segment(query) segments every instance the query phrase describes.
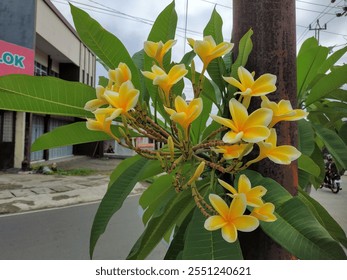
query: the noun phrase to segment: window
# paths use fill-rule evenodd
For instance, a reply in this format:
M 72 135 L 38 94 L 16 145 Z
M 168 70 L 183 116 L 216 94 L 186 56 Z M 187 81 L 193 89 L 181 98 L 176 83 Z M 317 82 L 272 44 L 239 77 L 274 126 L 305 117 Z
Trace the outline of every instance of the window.
M 35 62 L 35 76 L 47 76 L 47 68 L 48 67 L 44 66 L 36 61 Z

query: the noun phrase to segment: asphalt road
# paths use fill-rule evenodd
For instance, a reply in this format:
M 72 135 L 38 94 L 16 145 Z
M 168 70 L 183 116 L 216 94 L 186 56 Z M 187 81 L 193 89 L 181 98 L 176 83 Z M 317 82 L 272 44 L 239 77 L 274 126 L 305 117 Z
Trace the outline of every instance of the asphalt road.
M 98 203 L 62 208 L 4 216 L 0 216 L 0 260 L 82 260 L 89 259 L 89 241 L 90 231 L 95 213 L 98 207 Z M 105 233 L 100 239 L 96 247 L 94 255 L 94 259 L 115 260 L 125 259 L 133 245 L 142 232 L 143 226 L 138 213 L 138 202 L 139 196 L 132 196 L 127 199 L 121 209 L 113 216 Z M 156 250 L 150 255 L 148 259 L 162 259 L 166 249 L 164 244 L 159 244 Z

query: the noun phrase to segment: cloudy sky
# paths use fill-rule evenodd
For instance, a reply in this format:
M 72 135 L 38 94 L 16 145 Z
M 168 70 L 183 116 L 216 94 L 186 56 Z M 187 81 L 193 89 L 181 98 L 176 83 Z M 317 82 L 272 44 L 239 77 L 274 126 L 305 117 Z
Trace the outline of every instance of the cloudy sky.
M 102 25 L 106 29 L 116 35 L 123 43 L 131 54 L 141 49 L 146 38 L 156 17 L 173 0 L 76 0 L 70 2 L 86 11 Z M 320 32 L 320 44 L 326 46 L 336 46 L 336 49 L 343 47 L 347 44 L 347 16 L 337 17 L 336 14 L 343 11 L 343 7 L 347 5 L 347 0 L 336 0 L 334 4 L 329 0 L 296 0 L 296 17 L 297 48 L 299 48 L 303 41 L 307 38 L 315 35 L 314 31 L 309 30 L 309 24 L 314 29 L 317 25 L 317 19 L 322 28 L 327 23 L 327 29 Z M 173 59 L 177 61 L 181 58 L 184 53 L 184 49 L 189 50 L 189 47 L 185 43 L 184 37 L 192 37 L 196 39 L 202 39 L 202 31 L 208 21 L 214 5 L 222 17 L 224 22 L 223 29 L 224 37 L 226 41 L 230 40 L 232 27 L 232 0 L 183 0 L 176 0 L 175 3 L 179 19 L 178 20 L 177 43 L 174 48 L 173 53 Z M 72 22 L 71 15 L 67 4 L 68 0 L 51 0 L 69 21 Z M 347 55 L 341 59 L 340 63 L 347 63 Z

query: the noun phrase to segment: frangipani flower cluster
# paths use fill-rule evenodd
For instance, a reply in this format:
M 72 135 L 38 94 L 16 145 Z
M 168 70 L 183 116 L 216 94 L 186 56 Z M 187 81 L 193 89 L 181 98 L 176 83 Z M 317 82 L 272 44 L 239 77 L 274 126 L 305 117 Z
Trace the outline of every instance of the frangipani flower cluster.
M 226 75 L 221 78 L 227 89 L 229 84 L 238 90 L 234 92 L 226 92 L 227 110 L 223 112 L 222 104 L 218 104 L 221 114 L 211 114 L 212 105 L 208 105 L 213 93 L 206 89 L 208 66 L 225 55 L 229 55 L 233 47 L 233 43 L 223 42 L 217 44 L 212 36 L 206 36 L 201 40 L 188 39 L 189 44 L 203 65 L 200 73 L 196 71 L 194 60 L 178 63 L 168 63 L 168 55 L 177 40 L 153 42 L 148 40 L 144 44 L 144 60 L 149 62 L 139 72 L 149 86 L 150 102 L 146 102 L 148 92 L 143 92 L 132 83 L 133 74 L 125 63 L 120 62 L 116 69 L 109 70 L 108 85 L 96 87 L 96 98 L 86 103 L 85 109 L 94 113 L 95 119 L 87 118 L 87 128 L 93 130 L 104 131 L 121 145 L 133 150 L 147 159 L 159 161 L 163 172 L 172 175 L 172 184 L 177 192 L 191 191 L 191 196 L 197 207 L 206 218 L 205 229 L 210 231 L 221 229 L 223 238 L 228 242 L 236 242 L 238 231 L 250 232 L 257 228 L 261 222 L 276 222 L 275 208 L 274 204 L 263 199 L 267 191 L 266 186 L 251 186 L 250 178 L 240 174 L 237 189 L 224 179 L 224 175 L 228 173 L 232 179 L 253 164 L 267 158 L 278 164 L 289 164 L 300 156 L 300 152 L 294 147 L 287 145 L 277 145 L 276 125 L 282 121 L 293 121 L 303 118 L 308 114 L 301 109 L 293 109 L 289 101 L 282 100 L 277 104 L 269 100 L 267 95 L 276 92 L 276 76 L 272 74 L 264 74 L 257 78 L 243 66 L 238 67 L 238 77 Z M 134 145 L 130 135 L 134 132 L 155 142 L 159 148 L 152 150 L 140 148 Z M 250 105 L 253 98 L 262 98 L 261 107 L 251 112 Z M 183 90 L 188 80 L 191 84 L 194 98 L 187 98 L 190 94 Z M 210 116 L 209 122 L 214 121 L 213 125 L 219 124 L 219 128 L 211 130 L 207 120 Z M 202 188 L 203 184 L 211 184 L 208 193 Z M 117 120 L 118 131 L 111 129 L 115 124 Z M 215 194 L 225 192 L 225 196 Z

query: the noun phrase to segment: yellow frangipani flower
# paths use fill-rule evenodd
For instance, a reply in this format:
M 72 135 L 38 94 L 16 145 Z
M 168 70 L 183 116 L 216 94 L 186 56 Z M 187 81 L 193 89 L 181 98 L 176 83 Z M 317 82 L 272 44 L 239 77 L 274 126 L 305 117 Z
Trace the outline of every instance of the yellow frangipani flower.
M 157 42 L 147 41 L 144 42 L 144 50 L 147 55 L 152 58 L 153 58 L 162 66 L 164 56 L 173 46 L 176 42 L 176 40 L 168 40 L 164 45 L 162 41 Z
M 288 145 L 277 146 L 277 135 L 275 129 L 272 128 L 270 131 L 270 136 L 264 141 L 257 143 L 259 147 L 259 154 L 257 158 L 247 163 L 248 166 L 263 159 L 267 157 L 272 161 L 278 164 L 289 164 L 293 161 L 300 157 L 301 153 L 294 146 Z
M 223 199 L 217 195 L 213 194 L 209 194 L 209 199 L 212 205 L 218 214 L 210 217 L 205 221 L 204 226 L 206 230 L 212 231 L 216 230 L 221 229 L 222 233 L 222 237 L 228 242 L 231 243 L 237 241 L 237 231 L 248 232 L 255 230 L 259 225 L 259 220 L 253 216 L 247 215 L 243 215 L 246 209 L 247 204 L 246 197 L 244 194 L 235 195 L 229 207 Z
M 95 117 L 95 119 L 93 119 L 87 118 L 87 120 L 86 125 L 89 130 L 102 131 L 103 131 L 109 134 L 111 133 L 111 129 L 110 128 L 112 120 L 106 120 L 107 114 L 104 113 L 106 112 L 96 110 L 94 113 Z
M 164 107 L 166 111 L 170 116 L 170 119 L 179 124 L 186 130 L 193 121 L 201 114 L 203 107 L 203 103 L 201 98 L 197 98 L 192 100 L 188 105 L 182 97 L 178 96 L 175 99 L 175 107 L 176 111 L 170 108 Z
M 262 108 L 258 109 L 249 115 L 245 106 L 233 98 L 229 103 L 229 108 L 231 116 L 231 120 L 214 115 L 210 116 L 217 122 L 231 129 L 231 131 L 227 132 L 224 136 L 222 140 L 226 143 L 236 143 L 242 140 L 249 143 L 256 143 L 265 139 L 270 135 L 270 132 L 267 126 L 268 126 L 272 119 L 272 112 L 270 109 Z
M 254 208 L 251 213 L 250 215 L 255 217 L 259 220 L 266 222 L 273 222 L 277 220 L 277 218 L 273 213 L 275 209 L 275 206 L 271 203 L 265 203 L 259 207 Z
M 243 95 L 244 99 L 244 103 L 246 107 L 248 107 L 251 97 L 256 96 L 263 96 L 276 90 L 276 86 L 277 76 L 270 74 L 265 74 L 261 75 L 258 79 L 254 80 L 254 76 L 248 70 L 241 66 L 238 69 L 238 73 L 239 81 L 232 77 L 223 77 L 224 80 L 231 85 L 239 89 L 239 94 Z
M 88 111 L 94 111 L 98 108 L 103 105 L 105 105 L 108 103 L 104 96 L 105 90 L 105 88 L 99 85 L 97 86 L 96 87 L 96 97 L 98 98 L 89 101 L 85 104 L 84 109 Z
M 195 53 L 199 56 L 202 61 L 204 65 L 205 70 L 206 69 L 208 64 L 214 59 L 222 56 L 230 52 L 232 49 L 234 45 L 233 43 L 223 42 L 217 45 L 215 41 L 212 36 L 204 36 L 203 40 L 195 40 L 191 38 L 187 39 L 189 44 L 193 49 Z
M 115 84 L 111 87 L 111 84 L 110 87 L 113 91 L 118 91 L 120 86 L 125 82 L 129 80 L 131 80 L 132 76 L 131 72 L 128 66 L 124 63 L 120 62 L 117 69 L 111 70 L 108 71 L 109 81 L 114 83 Z
M 262 100 L 261 107 L 270 109 L 273 111 L 273 115 L 272 120 L 269 126 L 272 127 L 276 124 L 281 121 L 294 121 L 299 120 L 304 118 L 309 114 L 303 110 L 299 109 L 297 109 L 293 110 L 292 106 L 289 100 L 282 100 L 278 103 L 273 102 L 269 100 L 266 96 L 262 96 Z
M 260 185 L 252 188 L 250 181 L 247 176 L 246 176 L 242 174 L 239 178 L 238 183 L 238 191 L 233 187 L 229 184 L 222 180 L 218 179 L 219 183 L 226 189 L 231 192 L 231 193 L 232 198 L 234 195 L 243 193 L 246 197 L 247 203 L 247 205 L 254 207 L 258 207 L 262 205 L 263 205 L 262 196 L 264 196 L 267 192 L 266 188 Z
M 138 101 L 139 95 L 139 90 L 135 89 L 131 81 L 129 80 L 121 84 L 118 92 L 107 90 L 104 95 L 108 103 L 113 107 L 109 108 L 99 109 L 101 112 L 109 114 L 109 117 L 107 117 L 107 120 L 112 120 L 117 117 L 121 114 L 126 114 L 130 110 L 135 107 Z
M 214 152 L 223 154 L 224 159 L 228 160 L 238 158 L 242 156 L 244 156 L 248 154 L 252 151 L 253 147 L 253 145 L 245 144 L 237 144 L 233 145 L 218 146 L 214 149 L 212 149 Z
M 146 77 L 152 80 L 154 85 L 158 85 L 164 92 L 166 97 L 167 102 L 168 100 L 169 94 L 172 87 L 175 84 L 183 78 L 188 72 L 188 70 L 186 69 L 184 64 L 179 64 L 174 66 L 170 69 L 169 73 L 167 73 L 162 69 L 156 65 L 155 65 L 151 68 L 152 72 L 147 71 L 143 71 L 142 74 Z
M 187 184 L 188 185 L 190 185 L 197 180 L 198 180 L 204 170 L 205 166 L 205 162 L 203 160 L 198 166 L 192 177 L 190 178 Z

